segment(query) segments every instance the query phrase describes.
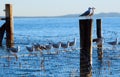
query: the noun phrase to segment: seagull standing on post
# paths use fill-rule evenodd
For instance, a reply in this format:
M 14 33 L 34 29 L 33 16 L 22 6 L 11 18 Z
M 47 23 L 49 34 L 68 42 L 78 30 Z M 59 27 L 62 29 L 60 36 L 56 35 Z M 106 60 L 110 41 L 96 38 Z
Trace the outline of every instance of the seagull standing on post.
M 93 8 L 89 7 L 87 11 L 86 11 L 82 14 L 79 16 L 90 16 L 91 17 L 94 13 L 94 9 L 96 8 L 92 7 Z
M 89 16 L 89 15 L 91 12 L 91 7 L 89 7 L 87 11 L 86 11 L 82 14 L 79 16 Z

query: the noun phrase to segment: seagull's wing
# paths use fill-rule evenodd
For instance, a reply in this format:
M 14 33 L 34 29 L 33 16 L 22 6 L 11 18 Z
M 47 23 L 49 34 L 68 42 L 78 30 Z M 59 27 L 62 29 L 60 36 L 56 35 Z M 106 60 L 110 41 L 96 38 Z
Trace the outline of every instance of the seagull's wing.
M 9 51 L 12 52 L 17 52 L 17 49 L 15 48 L 10 48 Z
M 89 15 L 90 11 L 88 9 L 87 11 L 80 15 L 81 16 L 85 16 Z
M 31 47 L 26 46 L 26 49 L 30 52 L 34 51 L 33 50 L 33 48 Z

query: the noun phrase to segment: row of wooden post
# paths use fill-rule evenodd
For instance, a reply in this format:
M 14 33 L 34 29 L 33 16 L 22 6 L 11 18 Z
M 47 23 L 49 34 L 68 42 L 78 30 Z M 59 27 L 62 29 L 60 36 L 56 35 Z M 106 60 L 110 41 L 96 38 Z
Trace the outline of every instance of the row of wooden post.
M 0 46 L 2 46 L 2 43 L 3 37 L 5 33 L 6 30 L 6 46 L 8 47 L 12 47 L 14 44 L 14 33 L 13 35 L 14 31 L 13 20 L 13 18 L 12 5 L 10 4 L 6 4 L 5 7 L 5 18 L 0 18 L 1 20 L 5 20 L 5 22 L 0 28 Z
M 92 77 L 92 44 L 93 40 L 92 35 L 92 26 L 93 20 L 91 19 L 82 19 L 84 20 L 79 20 L 79 25 L 80 31 L 79 29 L 80 33 L 80 77 Z M 102 38 L 101 31 L 102 30 L 101 23 L 101 19 L 98 19 L 96 20 L 97 24 L 96 22 L 97 28 L 96 26 L 97 29 L 97 33 L 96 31 L 97 35 L 97 38 Z M 102 58 L 102 45 L 98 45 L 97 48 L 98 46 L 98 59 L 101 60 Z

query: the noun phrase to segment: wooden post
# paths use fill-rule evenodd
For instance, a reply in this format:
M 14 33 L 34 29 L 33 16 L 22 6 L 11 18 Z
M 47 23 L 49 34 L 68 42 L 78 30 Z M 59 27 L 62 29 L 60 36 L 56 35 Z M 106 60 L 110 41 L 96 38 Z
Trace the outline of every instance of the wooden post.
M 102 38 L 102 33 L 101 35 L 102 31 L 101 33 L 102 28 L 101 23 L 101 19 L 98 19 L 96 20 L 97 24 L 96 22 L 97 28 L 97 38 Z
M 101 19 L 97 19 L 96 21 L 97 29 L 97 38 L 101 38 L 102 39 L 102 30 Z M 98 58 L 100 60 L 102 60 L 103 55 L 102 44 L 98 44 L 100 45 L 97 45 Z M 101 40 L 101 41 L 102 41 L 103 40 Z
M 92 21 L 94 20 L 90 19 L 82 19 L 84 20 L 79 20 L 80 35 L 80 77 L 92 77 Z
M 5 29 L 6 23 L 4 23 L 0 28 L 0 46 L 2 46 L 2 42 L 5 31 Z
M 6 8 L 5 11 L 6 15 L 5 13 L 6 17 L 6 43 L 7 47 L 12 47 L 14 43 L 14 33 L 13 35 L 14 32 L 13 19 L 12 6 L 11 4 L 6 4 L 5 7 Z

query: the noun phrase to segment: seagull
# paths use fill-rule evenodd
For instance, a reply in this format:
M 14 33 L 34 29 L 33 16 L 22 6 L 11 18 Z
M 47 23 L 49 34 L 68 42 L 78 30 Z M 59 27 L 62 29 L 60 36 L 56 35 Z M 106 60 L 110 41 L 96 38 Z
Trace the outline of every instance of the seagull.
M 28 51 L 29 53 L 30 51 L 30 56 L 34 50 L 35 52 L 35 50 L 34 46 L 26 46 L 26 48 Z
M 47 49 L 44 45 L 40 45 L 39 48 L 41 50 L 47 50 Z
M 69 46 L 69 40 L 67 43 L 63 43 L 62 41 L 61 46 L 61 47 L 65 49 L 68 48 Z M 65 51 L 67 50 L 63 50 Z
M 92 42 L 96 42 L 97 45 L 102 45 L 103 38 L 97 38 L 92 40 L 94 41 Z
M 45 45 L 45 50 L 49 51 L 48 52 L 49 55 L 50 53 L 50 51 L 52 47 L 52 44 L 50 43 Z
M 94 13 L 94 9 L 96 8 L 92 7 L 93 8 L 89 7 L 87 11 L 86 11 L 82 14 L 79 16 L 90 16 L 91 17 Z
M 93 8 L 89 7 L 87 11 L 86 11 L 82 14 L 79 16 L 89 16 L 91 12 L 91 9 Z
M 47 50 L 47 46 L 46 48 L 47 44 L 46 46 L 42 45 L 41 45 L 38 43 L 34 43 L 33 45 L 35 49 L 35 51 L 40 51 L 40 55 L 42 55 L 44 53 L 41 51 L 46 50 Z
M 59 43 L 52 43 L 52 46 L 55 50 L 58 55 L 58 50 L 61 46 L 61 42 L 57 42 Z
M 118 46 L 118 38 L 115 39 L 117 40 L 110 42 L 106 42 L 109 44 L 113 46 L 114 49 L 117 44 Z
M 35 51 L 38 51 L 39 49 L 40 44 L 38 43 L 33 43 L 33 45 L 35 49 Z
M 74 38 L 74 40 L 70 42 L 69 43 L 69 47 L 70 47 L 73 49 L 71 50 L 75 49 L 72 47 L 76 45 L 76 38 Z
M 43 45 L 39 45 L 40 56 L 41 55 L 42 57 L 43 52 L 41 51 L 46 50 L 48 49 Z
M 59 43 L 54 43 L 52 44 L 53 48 L 60 48 L 61 46 L 61 42 L 57 42 Z
M 117 45 L 118 43 L 118 38 L 116 38 L 116 40 L 111 42 L 107 42 L 108 44 L 113 45 Z
M 33 45 L 35 49 L 35 51 L 40 51 L 40 55 L 44 54 L 42 53 L 42 49 L 40 49 L 41 47 L 39 43 L 33 43 Z
M 20 50 L 20 46 L 15 47 L 17 48 L 14 47 L 8 48 L 8 51 L 16 57 L 16 61 L 18 58 L 17 54 Z

